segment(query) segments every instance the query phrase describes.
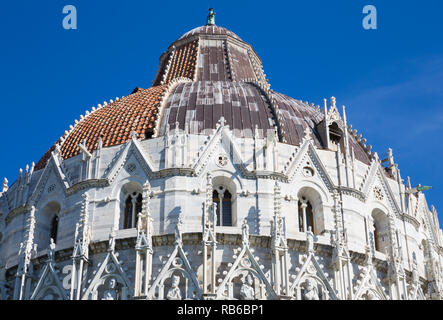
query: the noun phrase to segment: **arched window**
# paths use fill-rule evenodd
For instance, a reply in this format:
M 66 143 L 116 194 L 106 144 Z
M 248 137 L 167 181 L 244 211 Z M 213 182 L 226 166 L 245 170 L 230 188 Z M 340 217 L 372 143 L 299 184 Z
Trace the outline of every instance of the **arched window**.
M 377 209 L 372 212 L 373 224 L 373 235 L 374 247 L 376 251 L 387 254 L 389 245 L 389 223 L 388 218 L 386 214 L 380 210 Z
M 43 250 L 47 248 L 50 243 L 50 239 L 52 238 L 55 244 L 60 237 L 59 237 L 58 233 L 59 229 L 61 216 L 60 215 L 61 207 L 59 203 L 55 201 L 51 201 L 43 206 L 42 208 L 37 209 L 36 214 L 36 219 L 37 223 L 35 228 L 35 236 L 34 240 L 37 245 L 38 250 Z
M 329 127 L 329 139 L 330 143 L 329 145 L 330 149 L 334 151 L 338 151 L 339 146 L 342 153 L 344 152 L 344 145 L 343 132 L 342 130 L 336 122 L 333 122 Z
M 132 194 L 128 195 L 125 202 L 124 217 L 123 228 L 126 229 L 135 228 L 136 226 L 138 213 L 140 213 L 142 209 L 142 196 L 140 193 L 134 192 Z
M 232 226 L 232 196 L 230 192 L 224 186 L 220 186 L 213 190 L 213 202 L 217 205 L 216 209 L 217 219 L 217 226 Z
M 301 232 L 305 232 L 309 230 L 310 227 L 313 233 L 314 231 L 314 223 L 313 210 L 312 206 L 310 202 L 304 198 L 302 198 L 302 199 L 299 203 L 298 209 L 299 221 L 299 231 Z
M 51 235 L 50 235 L 54 242 L 55 244 L 57 241 L 57 237 L 58 225 L 59 219 L 58 215 L 55 215 L 52 220 L 51 225 Z

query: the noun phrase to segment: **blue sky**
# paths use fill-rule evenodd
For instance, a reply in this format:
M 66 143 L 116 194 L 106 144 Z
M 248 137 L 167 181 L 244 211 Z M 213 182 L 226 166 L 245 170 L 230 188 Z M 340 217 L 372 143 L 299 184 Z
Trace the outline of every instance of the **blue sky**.
M 46 151 L 81 114 L 104 101 L 128 94 L 137 86 L 145 88 L 150 87 L 158 66 L 158 58 L 171 42 L 190 29 L 204 24 L 208 7 L 215 7 L 217 24 L 230 29 L 252 45 L 261 58 L 272 88 L 295 98 L 321 105 L 323 97 L 335 96 L 339 105 L 346 105 L 349 122 L 365 137 L 382 158 L 391 146 L 403 177 L 410 176 L 413 184 L 432 185 L 434 189 L 426 192 L 428 203 L 436 206 L 441 219 L 443 215 L 443 171 L 440 164 L 443 158 L 443 19 L 443 3 L 439 1 L 362 1 L 358 0 L 265 2 L 235 1 L 89 1 L 52 0 L 48 1 L 24 1 L 3 3 L 0 24 L 1 48 L 0 53 L 1 139 L 0 176 L 6 176 L 11 183 L 16 179 L 19 169 L 38 160 Z M 363 7 L 368 4 L 376 5 L 378 13 L 378 29 L 367 31 L 362 28 Z M 78 30 L 63 30 L 63 7 L 70 4 L 77 6 Z

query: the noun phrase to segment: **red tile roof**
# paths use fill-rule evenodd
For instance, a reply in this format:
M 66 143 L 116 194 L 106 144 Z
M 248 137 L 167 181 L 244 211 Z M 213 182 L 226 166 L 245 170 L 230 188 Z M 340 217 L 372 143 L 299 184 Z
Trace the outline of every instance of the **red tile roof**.
M 196 40 L 185 44 L 175 49 L 175 51 L 170 51 L 165 58 L 158 74 L 155 81 L 154 80 L 154 85 L 159 85 L 163 80 L 164 76 L 166 72 L 166 79 L 164 80 L 164 84 L 168 83 L 174 79 L 182 77 L 188 78 L 193 81 L 197 60 L 198 44 L 198 40 Z M 172 59 L 168 69 L 168 62 L 171 56 L 172 54 Z
M 136 131 L 140 137 L 144 137 L 153 131 L 158 110 L 162 94 L 166 87 L 165 85 L 151 87 L 148 89 L 139 89 L 132 94 L 119 100 L 109 104 L 95 111 L 74 126 L 73 130 L 69 133 L 65 140 L 61 145 L 61 156 L 65 159 L 78 155 L 80 152 L 78 145 L 86 139 L 86 147 L 91 152 L 97 149 L 100 136 L 102 139 L 103 147 L 108 147 L 122 144 L 129 140 L 132 132 Z M 50 157 L 51 153 L 55 148 L 55 144 L 45 153 L 34 169 L 38 170 L 44 168 Z M 60 143 L 60 138 L 56 143 Z

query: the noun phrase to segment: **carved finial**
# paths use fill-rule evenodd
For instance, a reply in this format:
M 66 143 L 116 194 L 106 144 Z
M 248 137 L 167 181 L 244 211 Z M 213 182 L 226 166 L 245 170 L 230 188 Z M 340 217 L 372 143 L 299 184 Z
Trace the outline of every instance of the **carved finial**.
M 307 140 L 312 140 L 312 132 L 310 128 L 308 127 L 306 127 L 304 131 L 304 139 Z
M 332 96 L 330 100 L 331 100 L 331 104 L 334 109 L 336 106 L 336 98 Z
M 246 218 L 243 222 L 242 229 L 242 242 L 244 246 L 249 246 L 249 227 L 247 223 L 247 222 Z
M 61 150 L 60 145 L 58 143 L 55 145 L 54 154 L 58 155 L 59 153 L 60 155 Z
M 412 188 L 411 181 L 409 176 L 407 176 L 407 189 L 411 189 Z
M 388 150 L 388 156 L 389 166 L 393 166 L 394 164 L 393 150 L 390 147 Z
M 211 25 L 215 25 L 215 17 L 216 13 L 213 10 L 213 8 L 209 8 L 209 13 L 207 17 L 207 24 L 205 24 L 209 26 Z
M 365 248 L 365 259 L 366 265 L 372 265 L 372 250 L 370 246 L 368 245 L 366 245 Z
M 138 136 L 138 134 L 135 130 L 133 131 L 132 131 L 131 135 L 131 139 L 134 140 L 136 140 Z
M 226 123 L 226 121 L 224 117 L 222 116 L 221 116 L 218 122 L 222 128 L 223 127 L 224 127 Z
M 2 192 L 6 192 L 8 189 L 8 181 L 6 177 L 5 177 L 3 181 Z
M 342 113 L 343 121 L 346 128 L 347 125 L 347 119 L 346 112 L 346 108 L 343 104 L 342 109 Z
M 178 134 L 179 130 L 179 123 L 177 120 L 175 123 L 175 130 L 176 136 Z

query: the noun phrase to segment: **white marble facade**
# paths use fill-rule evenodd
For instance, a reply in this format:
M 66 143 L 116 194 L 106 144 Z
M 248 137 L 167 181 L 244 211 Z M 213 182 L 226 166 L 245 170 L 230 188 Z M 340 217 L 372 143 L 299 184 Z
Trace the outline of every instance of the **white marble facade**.
M 299 147 L 259 138 L 236 138 L 221 118 L 220 125 L 206 135 L 196 135 L 175 131 L 166 136 L 140 141 L 135 135 L 124 145 L 96 150 L 89 161 L 90 171 L 73 183 L 71 177 L 85 164 L 81 155 L 63 161 L 56 150 L 45 169 L 37 171 L 26 169 L 9 189 L 5 183 L 0 199 L 1 229 L 0 263 L 1 264 L 1 299 L 343 299 L 442 299 L 442 235 L 435 210 L 430 211 L 422 193 L 408 195 L 396 165 L 391 166 L 394 179 L 386 176 L 386 170 L 376 153 L 371 153 L 372 164 L 368 166 L 354 159 L 335 161 L 342 151 L 319 150 L 313 145 L 309 131 Z M 213 190 L 221 186 L 231 192 L 231 226 L 217 226 Z M 125 200 L 133 193 L 142 194 L 142 207 L 132 227 L 124 228 Z M 173 158 L 185 153 L 182 164 L 165 165 L 166 152 Z M 51 227 L 55 216 L 59 217 L 55 244 L 51 242 Z M 302 222 L 311 211 L 313 220 L 305 228 Z M 186 142 L 175 144 L 165 151 L 168 139 Z

